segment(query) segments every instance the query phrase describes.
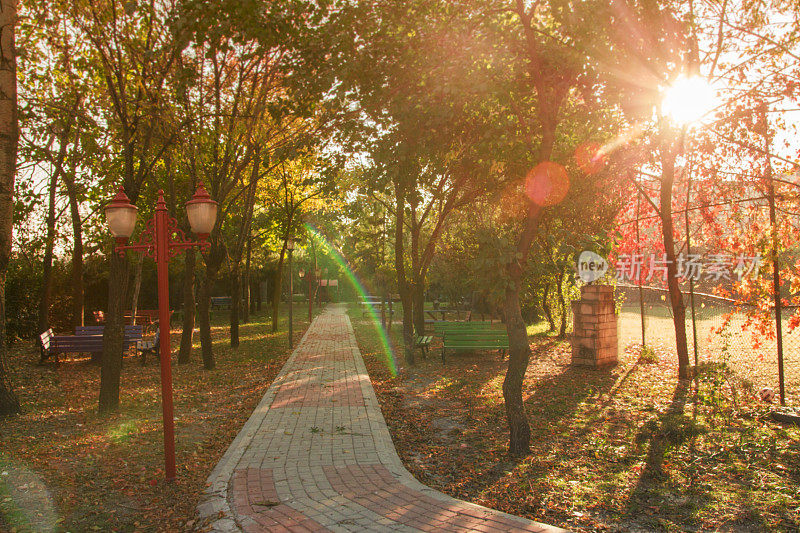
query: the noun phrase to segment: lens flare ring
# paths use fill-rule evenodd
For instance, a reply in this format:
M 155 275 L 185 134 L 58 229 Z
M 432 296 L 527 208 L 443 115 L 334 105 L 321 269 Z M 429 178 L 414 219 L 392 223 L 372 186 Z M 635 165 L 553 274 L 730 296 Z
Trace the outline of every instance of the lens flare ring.
M 558 204 L 564 199 L 570 188 L 570 181 L 565 168 L 561 165 L 555 162 L 549 161 L 544 161 L 536 166 L 527 174 L 525 182 L 526 193 L 532 202 L 542 207 L 550 207 Z

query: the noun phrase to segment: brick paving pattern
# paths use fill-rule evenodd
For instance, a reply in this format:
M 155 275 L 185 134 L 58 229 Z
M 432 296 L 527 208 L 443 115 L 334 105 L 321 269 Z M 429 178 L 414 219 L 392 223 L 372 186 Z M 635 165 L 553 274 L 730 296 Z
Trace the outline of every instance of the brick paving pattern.
M 362 359 L 344 306 L 332 305 L 318 316 L 243 428 L 210 476 L 207 497 L 197 509 L 203 523 L 210 524 L 208 530 L 221 532 L 398 531 L 556 532 L 561 530 L 449 497 L 417 482 L 403 466 L 395 450 Z

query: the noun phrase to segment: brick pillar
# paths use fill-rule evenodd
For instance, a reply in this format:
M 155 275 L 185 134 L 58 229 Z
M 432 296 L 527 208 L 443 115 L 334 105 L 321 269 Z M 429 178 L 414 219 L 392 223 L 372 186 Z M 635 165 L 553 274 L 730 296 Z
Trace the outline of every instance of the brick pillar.
M 617 364 L 617 319 L 615 313 L 613 297 L 613 287 L 606 285 L 584 285 L 581 290 L 581 299 L 572 303 L 574 330 L 572 338 L 572 365 L 595 367 Z

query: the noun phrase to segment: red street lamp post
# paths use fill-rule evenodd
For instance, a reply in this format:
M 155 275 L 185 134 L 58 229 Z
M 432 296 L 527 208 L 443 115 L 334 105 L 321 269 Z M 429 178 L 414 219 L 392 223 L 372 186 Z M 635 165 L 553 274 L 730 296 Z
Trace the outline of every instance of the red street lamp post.
M 169 309 L 168 260 L 189 247 L 207 248 L 210 244 L 207 240 L 215 224 L 218 206 L 200 182 L 194 196 L 186 204 L 187 214 L 192 231 L 198 236 L 199 241 L 191 241 L 178 227 L 177 220 L 169 216 L 162 190 L 158 190 L 158 197 L 154 217 L 149 221 L 138 242 L 127 244 L 136 224 L 137 207 L 131 204 L 122 187 L 105 209 L 108 226 L 116 240 L 115 251 L 121 255 L 127 250 L 139 250 L 156 259 L 158 287 L 160 364 L 166 481 L 174 481 L 176 477 L 173 406 L 172 390 Z

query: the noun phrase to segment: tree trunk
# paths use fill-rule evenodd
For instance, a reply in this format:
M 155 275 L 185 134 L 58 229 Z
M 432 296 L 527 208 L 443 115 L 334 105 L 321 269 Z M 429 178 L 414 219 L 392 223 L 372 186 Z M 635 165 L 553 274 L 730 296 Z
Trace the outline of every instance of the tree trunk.
M 562 339 L 566 337 L 567 317 L 567 308 L 565 303 L 565 299 L 563 291 L 563 286 L 565 275 L 565 268 L 562 268 L 559 272 L 557 283 L 557 292 L 559 303 L 561 320 L 558 338 Z
M 403 235 L 405 200 L 405 190 L 398 180 L 395 184 L 396 210 L 395 251 L 395 267 L 399 294 L 403 307 L 403 333 L 404 355 L 406 361 L 409 366 L 415 366 L 413 343 L 413 309 L 412 294 L 405 273 L 405 256 Z
M 49 314 L 52 291 L 52 271 L 53 251 L 55 242 L 56 210 L 56 199 L 57 187 L 59 180 L 64 173 L 64 164 L 67 153 L 73 121 L 81 98 L 77 98 L 75 107 L 70 114 L 62 131 L 58 138 L 59 148 L 53 167 L 53 171 L 50 178 L 48 190 L 48 214 L 46 219 L 47 231 L 45 245 L 45 252 L 43 260 L 43 279 L 40 297 L 38 319 L 40 332 L 46 331 L 49 327 Z
M 285 255 L 286 245 L 284 240 L 284 245 L 280 253 L 278 263 L 274 274 L 272 288 L 272 322 L 271 329 L 273 333 L 277 332 L 279 319 L 279 308 L 281 296 L 282 284 L 282 271 Z
M 542 309 L 545 316 L 548 322 L 549 327 L 548 331 L 552 332 L 556 329 L 553 315 L 551 307 L 549 303 L 549 296 L 550 288 L 549 283 L 545 283 L 544 292 L 542 299 Z
M 416 334 L 421 336 L 424 335 L 425 327 L 424 300 L 425 302 L 425 285 L 424 280 L 418 278 L 415 279 L 412 287 L 413 315 L 413 321 Z
M 410 235 L 411 239 L 411 271 L 412 283 L 409 289 L 411 293 L 411 301 L 413 302 L 412 317 L 414 328 L 417 335 L 424 335 L 425 324 L 424 321 L 424 300 L 425 290 L 424 281 L 421 274 L 422 268 L 420 264 L 420 234 L 421 228 L 417 218 L 417 206 L 415 201 L 412 201 L 410 209 L 411 221 Z
M 541 212 L 538 206 L 531 203 L 525 221 L 525 225 L 517 243 L 517 258 L 507 265 L 507 274 L 510 284 L 505 291 L 504 312 L 509 342 L 509 364 L 503 384 L 503 394 L 510 434 L 509 445 L 509 453 L 513 455 L 524 455 L 530 452 L 530 430 L 522 398 L 522 388 L 531 353 L 526 327 L 522 317 L 519 298 L 523 267 L 526 263 L 531 244 L 537 232 Z
M 231 291 L 230 326 L 230 346 L 236 349 L 239 345 L 239 318 L 241 302 L 241 274 L 238 262 L 236 262 L 232 265 L 231 278 L 232 282 Z
M 198 305 L 198 318 L 201 340 L 201 350 L 204 368 L 207 370 L 211 370 L 215 368 L 215 362 L 213 354 L 213 345 L 210 328 L 210 299 L 214 280 L 209 272 L 202 281 Z
M 126 256 L 117 254 L 112 248 L 109 257 L 109 288 L 108 309 L 103 334 L 103 350 L 101 358 L 101 375 L 99 399 L 99 410 L 101 414 L 117 411 L 119 407 L 119 398 L 120 380 L 124 347 L 124 318 L 123 314 L 129 279 L 129 263 Z
M 249 323 L 251 302 L 250 292 L 251 274 L 251 252 L 252 236 L 248 235 L 247 241 L 245 270 L 242 283 L 243 287 L 242 320 L 244 324 Z
M 105 323 L 103 333 L 103 350 L 100 357 L 101 373 L 98 410 L 100 414 L 115 412 L 119 407 L 119 393 L 122 362 L 124 347 L 124 307 L 127 303 L 130 265 L 126 254 L 119 255 L 114 249 L 113 243 L 109 255 L 109 279 L 108 308 L 105 314 Z M 131 203 L 135 204 L 138 198 L 139 185 L 135 178 L 134 157 L 133 152 L 134 148 L 130 130 L 124 121 L 121 126 L 124 183 L 123 188 Z
M 183 327 L 181 337 L 180 348 L 178 358 L 178 364 L 188 364 L 191 358 L 194 324 L 195 326 L 195 274 L 196 252 L 194 248 L 187 248 L 185 256 L 185 261 L 183 291 Z
M 505 292 L 504 312 L 509 340 L 509 360 L 508 367 L 503 384 L 503 394 L 510 434 L 509 453 L 513 455 L 527 455 L 530 451 L 530 429 L 524 407 L 522 396 L 522 387 L 531 353 L 528 338 L 519 303 L 519 278 L 513 280 L 513 288 L 509 288 Z
M 260 277 L 257 277 L 256 282 L 256 306 L 255 311 L 260 312 L 262 307 L 263 299 L 262 291 L 261 286 L 262 281 Z
M 381 300 L 381 324 L 382 328 L 386 329 L 387 321 L 386 312 L 388 296 L 385 290 L 383 290 Z
M 136 314 L 138 307 L 138 301 L 141 287 L 143 263 L 145 254 L 143 252 L 139 252 L 134 277 L 134 282 L 131 300 L 130 311 L 132 318 L 132 324 L 135 324 Z M 123 308 L 123 312 L 128 311 Z
M 38 333 L 46 331 L 49 327 L 49 313 L 52 290 L 52 269 L 53 253 L 55 237 L 55 226 L 56 222 L 55 209 L 56 192 L 59 170 L 54 170 L 49 181 L 48 194 L 48 212 L 46 220 L 47 230 L 43 263 L 42 289 L 41 289 L 38 313 Z M 62 140 L 59 156 L 65 152 L 65 144 Z M 59 157 L 60 161 L 56 163 L 59 167 L 63 164 L 63 157 Z
M 400 291 L 400 298 L 403 309 L 403 319 L 402 330 L 404 346 L 404 354 L 406 362 L 410 366 L 415 366 L 415 357 L 413 345 L 414 332 L 413 327 L 413 296 L 409 287 Z
M 8 345 L 7 347 L 5 312 L 5 272 L 0 273 L 0 417 L 21 413 L 21 407 L 19 401 L 12 388 L 10 377 L 10 369 L 7 355 Z
M 18 119 L 15 38 L 15 27 L 17 19 L 17 0 L 0 0 L 0 416 L 20 413 L 20 406 L 11 386 L 8 361 L 5 303 L 5 287 L 7 267 L 11 256 L 13 219 L 13 200 L 19 132 Z
M 678 357 L 680 379 L 689 379 L 689 373 L 690 367 L 686 332 L 685 315 L 685 306 L 677 277 L 677 272 L 672 214 L 672 190 L 674 181 L 676 153 L 674 147 L 670 146 L 662 155 L 662 170 L 660 194 L 660 216 L 662 224 L 662 234 L 667 264 L 667 282 L 673 317 L 673 321 L 676 337 L 676 349 Z
M 72 326 L 84 326 L 84 299 L 83 276 L 83 253 L 82 222 L 80 214 L 76 188 L 73 176 L 69 176 L 65 172 L 63 178 L 68 194 L 73 233 L 72 266 L 71 278 L 72 286 Z
M 215 368 L 215 362 L 213 352 L 213 343 L 211 335 L 210 314 L 210 300 L 215 282 L 226 253 L 223 242 L 219 238 L 219 220 L 214 232 L 211 237 L 211 245 L 208 253 L 205 257 L 206 269 L 205 276 L 201 282 L 198 309 L 198 320 L 200 332 L 201 351 L 204 368 L 209 371 Z

